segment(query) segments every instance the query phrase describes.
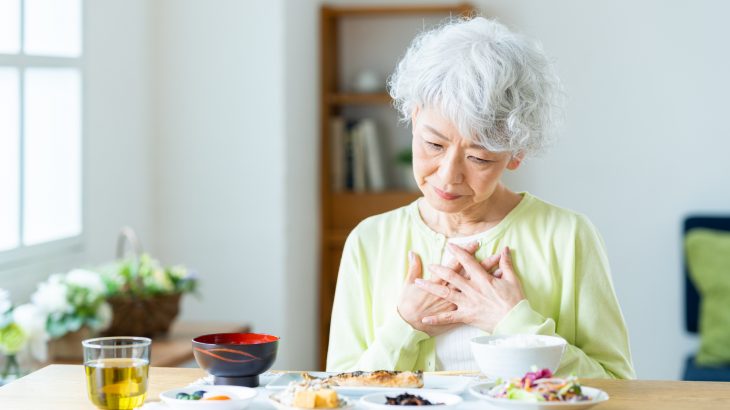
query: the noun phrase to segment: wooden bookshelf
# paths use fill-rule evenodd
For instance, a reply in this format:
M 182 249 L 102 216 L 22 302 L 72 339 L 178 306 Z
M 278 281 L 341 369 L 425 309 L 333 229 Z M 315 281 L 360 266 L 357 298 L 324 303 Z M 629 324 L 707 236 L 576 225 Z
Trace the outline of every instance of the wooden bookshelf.
M 369 216 L 385 212 L 407 204 L 419 197 L 420 193 L 402 190 L 392 190 L 381 192 L 356 192 L 346 191 L 336 192 L 332 190 L 330 175 L 330 124 L 333 117 L 341 115 L 345 108 L 361 106 L 387 106 L 393 103 L 387 92 L 371 93 L 359 93 L 344 92 L 337 88 L 341 65 L 338 49 L 340 45 L 340 26 L 344 19 L 352 17 L 384 17 L 457 16 L 473 14 L 475 9 L 469 3 L 447 5 L 353 6 L 322 6 L 320 12 L 320 74 L 321 78 L 320 101 L 320 153 L 321 219 L 319 305 L 319 366 L 324 369 L 326 360 L 331 312 L 340 261 L 345 240 L 352 229 L 361 221 Z
M 368 105 L 391 104 L 392 100 L 389 94 L 385 93 L 334 93 L 327 96 L 328 103 L 335 106 L 339 105 L 343 106 L 350 105 Z

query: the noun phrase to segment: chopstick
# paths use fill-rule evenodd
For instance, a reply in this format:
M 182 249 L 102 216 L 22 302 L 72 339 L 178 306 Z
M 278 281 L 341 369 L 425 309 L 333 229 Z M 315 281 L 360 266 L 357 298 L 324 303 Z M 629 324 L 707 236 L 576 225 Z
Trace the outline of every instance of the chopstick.
M 457 370 L 453 370 L 451 371 L 438 371 L 428 372 L 426 373 L 435 375 L 454 376 L 477 376 L 481 374 L 480 371 L 473 371 L 465 370 L 467 371 Z

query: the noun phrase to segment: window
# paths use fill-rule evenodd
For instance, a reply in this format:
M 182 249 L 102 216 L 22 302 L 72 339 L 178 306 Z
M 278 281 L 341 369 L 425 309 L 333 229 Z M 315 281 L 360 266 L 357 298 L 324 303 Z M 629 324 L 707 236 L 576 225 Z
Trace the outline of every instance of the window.
M 82 86 L 83 82 L 82 39 L 82 0 L 0 0 L 0 263 L 36 254 L 39 250 L 79 243 L 82 231 Z

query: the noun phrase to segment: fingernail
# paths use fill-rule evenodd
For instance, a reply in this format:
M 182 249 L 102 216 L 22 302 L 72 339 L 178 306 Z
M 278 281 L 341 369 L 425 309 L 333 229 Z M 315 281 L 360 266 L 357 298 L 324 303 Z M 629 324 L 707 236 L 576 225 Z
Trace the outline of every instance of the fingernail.
M 422 321 L 422 323 L 427 324 L 432 324 L 433 322 L 433 320 L 429 318 L 423 318 Z
M 409 260 L 413 261 L 414 259 L 414 252 L 409 250 L 408 255 Z
M 416 279 L 415 280 L 415 284 L 419 286 L 424 285 L 426 281 L 424 279 L 418 278 Z

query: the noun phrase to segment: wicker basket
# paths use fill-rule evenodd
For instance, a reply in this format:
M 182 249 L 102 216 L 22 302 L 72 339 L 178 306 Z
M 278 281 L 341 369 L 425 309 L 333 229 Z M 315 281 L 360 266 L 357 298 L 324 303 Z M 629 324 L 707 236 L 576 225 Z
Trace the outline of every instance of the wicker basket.
M 113 315 L 112 322 L 109 328 L 101 334 L 105 336 L 142 336 L 149 337 L 165 335 L 178 314 L 181 293 L 145 296 L 122 295 L 110 297 L 107 301 L 112 307 Z M 142 252 L 142 246 L 135 233 L 131 228 L 126 227 L 121 230 L 117 243 L 117 258 L 123 258 L 125 254 L 125 245 L 130 245 L 133 249 L 133 256 L 137 259 Z
M 48 344 L 48 356 L 51 360 L 60 361 L 83 361 L 83 353 L 82 340 L 83 340 L 96 336 L 87 327 L 83 327 L 77 331 L 68 333 L 58 339 L 50 340 Z
M 113 311 L 113 317 L 111 325 L 102 335 L 109 336 L 140 336 L 151 337 L 165 335 L 179 312 L 180 292 L 175 294 L 161 295 L 140 298 L 125 296 L 119 296 L 108 299 Z

